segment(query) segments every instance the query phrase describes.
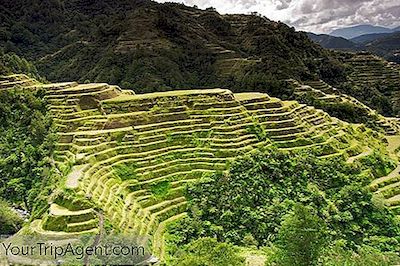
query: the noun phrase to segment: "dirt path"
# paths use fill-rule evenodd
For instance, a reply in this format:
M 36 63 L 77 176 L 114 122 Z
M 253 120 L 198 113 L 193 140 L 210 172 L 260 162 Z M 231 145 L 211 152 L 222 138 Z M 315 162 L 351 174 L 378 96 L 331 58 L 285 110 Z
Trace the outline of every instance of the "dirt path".
M 251 254 L 253 255 L 248 255 L 245 262 L 246 264 L 246 266 L 264 266 L 265 264 L 266 259 L 265 256 L 261 255 L 255 255 Z

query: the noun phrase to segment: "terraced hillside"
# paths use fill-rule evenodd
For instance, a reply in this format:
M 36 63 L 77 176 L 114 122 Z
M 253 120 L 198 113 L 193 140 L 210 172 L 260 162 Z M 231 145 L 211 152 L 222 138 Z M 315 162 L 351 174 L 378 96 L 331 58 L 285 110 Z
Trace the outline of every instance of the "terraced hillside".
M 0 77 L 0 91 L 3 90 L 7 89 L 11 87 L 20 86 L 31 86 L 39 83 L 35 80 L 25 75 L 21 74 L 14 74 L 16 75 L 12 75 L 4 77 Z
M 381 115 L 377 112 L 355 98 L 346 94 L 342 93 L 337 89 L 333 87 L 321 80 L 308 81 L 302 82 L 305 84 L 300 84 L 299 82 L 292 80 L 289 81 L 295 86 L 294 93 L 294 97 L 300 101 L 306 96 L 311 97 L 319 101 L 322 105 L 329 106 L 334 106 L 338 104 L 344 103 L 353 106 L 359 110 L 361 110 L 365 113 L 368 118 L 368 122 L 373 124 L 373 125 L 382 129 L 386 134 L 391 135 L 395 135 L 400 132 L 400 128 L 398 122 L 396 118 L 388 118 Z
M 349 78 L 356 85 L 363 87 L 374 87 L 378 89 L 382 95 L 387 96 L 390 100 L 396 115 L 400 109 L 400 93 L 399 89 L 400 83 L 400 74 L 398 70 L 398 66 L 392 63 L 390 63 L 377 56 L 366 54 L 358 54 L 351 57 L 347 62 L 352 66 L 354 70 Z
M 348 61 L 353 67 L 355 71 L 351 77 L 357 83 L 380 83 L 392 85 L 393 84 L 398 85 L 400 84 L 398 71 L 395 71 L 396 67 L 391 63 L 385 61 L 381 58 L 377 56 L 366 54 L 358 54 L 353 57 Z
M 384 176 L 373 181 L 371 185 L 371 189 L 377 194 L 384 198 L 388 206 L 398 215 L 400 215 L 400 163 L 391 173 L 386 176 Z M 398 157 L 400 149 L 400 136 L 391 136 L 387 137 L 388 141 L 388 150 L 394 154 Z
M 225 171 L 230 161 L 240 155 L 271 145 L 290 152 L 300 149 L 311 149 L 322 158 L 342 156 L 350 163 L 370 153 L 382 143 L 383 136 L 361 125 L 352 125 L 331 117 L 322 111 L 295 101 L 283 101 L 261 93 L 233 93 L 227 89 L 188 90 L 143 94 L 136 94 L 104 83 L 82 84 L 72 82 L 53 84 L 41 84 L 32 81 L 26 76 L 19 75 L 1 78 L 3 89 L 15 88 L 15 79 L 19 82 L 17 87 L 28 89 L 45 89 L 47 100 L 57 128 L 59 138 L 54 158 L 56 166 L 66 175 L 64 184 L 60 185 L 62 192 L 52 196 L 48 212 L 43 218 L 32 223 L 30 229 L 48 237 L 61 238 L 77 234 L 98 232 L 100 222 L 105 216 L 119 231 L 150 235 L 154 253 L 162 259 L 164 251 L 163 233 L 167 223 L 184 217 L 187 203 L 184 194 L 185 185 L 216 171 Z

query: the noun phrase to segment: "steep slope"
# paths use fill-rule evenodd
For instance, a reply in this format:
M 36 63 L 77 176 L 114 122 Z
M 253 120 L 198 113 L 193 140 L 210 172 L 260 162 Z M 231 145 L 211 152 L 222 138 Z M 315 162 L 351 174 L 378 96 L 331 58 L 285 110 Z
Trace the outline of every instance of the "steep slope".
M 147 0 L 89 1 L 82 0 L 64 1 L 41 1 L 35 0 L 30 2 L 5 0 L 0 3 L 2 11 L 0 46 L 34 61 L 40 72 L 50 80 L 65 81 L 71 80 L 99 82 L 106 82 L 141 92 L 148 92 L 180 88 L 213 87 L 229 87 L 234 89 L 242 83 L 237 77 L 239 71 L 249 79 L 268 74 L 278 78 L 300 78 L 304 76 L 317 75 L 323 78 L 326 73 L 335 72 L 336 79 L 344 79 L 344 74 L 341 65 L 331 54 L 309 40 L 304 33 L 297 32 L 283 23 L 271 21 L 266 18 L 252 15 L 221 15 L 211 9 L 203 10 L 172 3 L 161 4 Z M 327 71 L 315 71 L 322 66 Z
M 356 54 L 347 54 L 344 59 L 351 69 L 349 77 L 350 84 L 344 88 L 344 92 L 356 98 L 370 107 L 376 110 L 380 113 L 386 116 L 397 116 L 399 109 L 399 102 L 398 98 L 400 79 L 399 72 L 397 68 L 397 64 L 390 63 L 379 57 L 368 53 L 360 53 Z
M 349 50 L 351 51 L 362 50 L 364 47 L 361 45 L 352 41 L 353 40 L 348 40 L 342 37 L 337 37 L 325 34 L 316 34 L 309 32 L 307 34 L 310 39 L 319 44 L 324 48 L 342 50 Z
M 104 83 L 80 84 L 74 82 L 53 84 L 31 84 L 26 76 L 12 76 L 1 79 L 3 88 L 13 88 L 16 79 L 23 82 L 25 89 L 45 89 L 50 108 L 57 126 L 59 139 L 55 155 L 56 165 L 62 172 L 69 172 L 63 185 L 69 192 L 53 195 L 48 213 L 31 224 L 31 229 L 46 237 L 57 238 L 97 231 L 99 219 L 93 208 L 98 208 L 111 223 L 122 231 L 153 236 L 153 251 L 157 256 L 163 252 L 163 231 L 167 223 L 183 217 L 186 209 L 186 199 L 183 192 L 186 184 L 217 171 L 225 171 L 231 159 L 256 149 L 273 145 L 288 152 L 303 149 L 310 149 L 322 158 L 343 157 L 351 162 L 368 154 L 364 152 L 380 145 L 381 135 L 360 125 L 352 125 L 331 117 L 322 111 L 294 101 L 282 101 L 262 93 L 234 93 L 225 89 L 175 91 L 145 94 L 135 94 Z
M 305 81 L 303 85 L 295 81 L 291 80 L 290 81 L 295 88 L 294 91 L 294 98 L 300 102 L 320 108 L 327 112 L 332 116 L 334 116 L 342 120 L 355 123 L 365 123 L 373 128 L 382 130 L 388 135 L 395 135 L 400 133 L 400 126 L 395 119 L 382 116 L 372 109 L 355 98 L 346 94 L 342 93 L 337 89 L 329 85 L 321 80 L 317 81 Z

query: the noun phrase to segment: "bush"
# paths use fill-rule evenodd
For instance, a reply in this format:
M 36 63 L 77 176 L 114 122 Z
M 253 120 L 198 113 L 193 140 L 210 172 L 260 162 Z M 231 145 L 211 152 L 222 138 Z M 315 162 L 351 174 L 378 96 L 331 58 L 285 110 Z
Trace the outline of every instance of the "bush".
M 239 266 L 244 265 L 244 259 L 239 256 L 237 248 L 231 244 L 225 243 L 219 243 L 216 239 L 212 238 L 200 238 L 187 245 L 181 253 L 176 255 L 175 259 L 173 261 L 172 265 L 181 266 Z
M 364 266 L 368 265 L 385 266 L 399 265 L 400 259 L 399 255 L 395 253 L 383 252 L 383 254 L 380 250 L 364 245 L 359 247 L 356 251 L 350 250 L 346 247 L 346 242 L 338 241 L 333 244 L 333 245 L 326 249 L 324 256 L 321 256 L 320 265 L 327 266 L 337 266 L 341 265 L 352 266 Z
M 17 232 L 21 227 L 23 222 L 21 218 L 18 215 L 18 214 L 13 211 L 8 204 L 8 203 L 1 199 L 0 200 L 0 234 L 5 234 L 5 235 L 9 234 L 13 234 Z
M 309 266 L 316 265 L 321 254 L 327 242 L 327 236 L 326 225 L 323 220 L 313 213 L 312 208 L 304 206 L 300 204 L 296 204 L 293 209 L 293 212 L 285 216 L 278 234 L 278 246 L 280 249 L 279 254 L 280 265 L 290 265 Z
M 18 91 L 10 90 L 0 92 L 0 173 L 2 177 L 0 181 L 0 194 L 8 200 L 17 204 L 23 204 L 26 210 L 31 210 L 44 199 L 38 195 L 48 192 L 46 187 L 49 183 L 54 182 L 54 178 L 50 179 L 53 172 L 50 158 L 53 151 L 56 137 L 53 133 L 52 121 L 48 113 L 43 91 Z

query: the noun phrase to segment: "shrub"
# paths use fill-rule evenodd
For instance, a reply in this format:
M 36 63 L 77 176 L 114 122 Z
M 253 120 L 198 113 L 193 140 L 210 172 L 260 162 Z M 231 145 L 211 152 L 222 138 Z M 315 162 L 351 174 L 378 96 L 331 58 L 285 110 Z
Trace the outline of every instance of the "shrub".
M 281 265 L 292 265 L 307 266 L 316 265 L 324 247 L 327 242 L 327 236 L 326 225 L 323 220 L 313 213 L 312 208 L 304 206 L 300 204 L 296 204 L 293 209 L 293 212 L 286 215 L 283 221 L 278 234 L 278 243 Z
M 127 163 L 119 164 L 115 166 L 113 166 L 113 170 L 114 170 L 116 175 L 123 181 L 134 179 L 136 179 L 136 172 L 137 166 L 135 163 L 131 162 L 132 163 Z
M 0 200 L 0 234 L 13 234 L 17 232 L 21 227 L 23 222 L 16 212 L 13 211 L 8 204 L 8 203 L 1 199 Z
M 189 244 L 185 247 L 184 251 L 177 255 L 173 262 L 173 265 L 182 266 L 239 266 L 244 265 L 244 259 L 239 256 L 237 248 L 231 244 L 218 242 L 215 238 L 201 238 L 196 240 Z

